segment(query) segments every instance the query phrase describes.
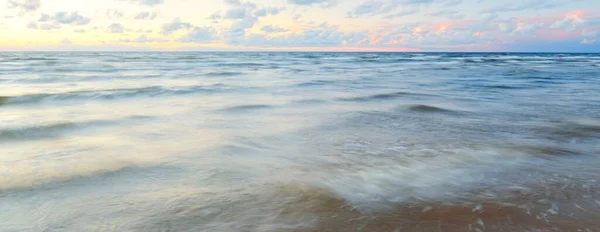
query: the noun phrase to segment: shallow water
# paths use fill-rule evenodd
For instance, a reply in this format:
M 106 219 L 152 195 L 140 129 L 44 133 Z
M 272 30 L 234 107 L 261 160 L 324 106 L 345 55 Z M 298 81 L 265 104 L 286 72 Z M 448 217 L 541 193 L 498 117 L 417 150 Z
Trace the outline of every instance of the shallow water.
M 398 53 L 247 53 L 0 53 L 0 231 L 598 231 L 600 218 L 600 159 L 600 54 Z

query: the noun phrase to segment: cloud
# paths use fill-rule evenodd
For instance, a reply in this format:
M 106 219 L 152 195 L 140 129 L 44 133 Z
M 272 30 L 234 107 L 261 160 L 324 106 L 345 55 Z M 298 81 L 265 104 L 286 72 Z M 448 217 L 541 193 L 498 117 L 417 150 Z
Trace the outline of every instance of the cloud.
M 332 1 L 330 0 L 288 0 L 288 3 L 299 5 L 305 5 L 320 4 Z
M 280 13 L 284 8 L 271 7 L 267 7 L 265 8 L 259 9 L 254 12 L 254 16 L 259 17 L 263 17 L 269 15 L 276 15 Z
M 238 0 L 225 0 L 225 3 L 229 5 L 235 5 L 233 6 L 241 5 L 241 2 Z
M 420 7 L 431 4 L 441 4 L 447 7 L 449 5 L 454 4 L 454 5 L 462 3 L 462 0 L 365 0 L 360 3 L 347 13 L 349 18 L 354 18 L 364 16 L 372 16 L 384 14 L 390 14 L 385 18 L 393 18 L 400 17 L 412 14 L 417 13 Z M 396 12 L 399 8 L 400 12 Z
M 487 12 L 480 14 L 480 19 L 484 20 L 484 22 L 488 22 L 498 18 L 498 15 L 494 13 Z
M 157 16 L 158 14 L 155 12 L 139 12 L 134 18 L 134 19 L 139 20 L 154 20 Z
M 236 41 L 238 45 L 266 47 L 325 47 L 332 46 L 336 47 L 346 45 L 359 45 L 366 37 L 368 33 L 362 32 L 352 32 L 348 33 L 340 31 L 337 26 L 331 26 L 325 23 L 315 28 L 303 30 L 301 33 L 295 33 L 273 37 L 259 34 L 253 34 L 240 38 Z
M 91 22 L 90 18 L 82 16 L 77 12 L 58 12 L 53 15 L 42 14 L 38 20 L 36 20 L 40 23 L 30 22 L 27 26 L 27 28 L 34 29 L 49 30 L 60 29 L 62 24 L 63 25 L 80 26 L 89 24 Z
M 283 8 L 272 7 L 268 7 L 257 9 L 255 5 L 251 4 L 252 5 L 241 5 L 228 9 L 222 17 L 219 11 L 210 16 L 209 19 L 215 20 L 221 17 L 225 19 L 243 19 L 247 17 L 264 17 L 268 15 L 276 15 L 280 13 L 283 9 Z
M 503 22 L 498 24 L 498 28 L 500 32 L 509 35 L 527 35 L 532 34 L 537 31 L 537 30 L 542 29 L 543 24 L 531 24 L 524 22 Z
M 43 23 L 39 24 L 35 22 L 31 22 L 27 24 L 27 28 L 32 29 L 49 30 L 59 29 L 60 27 L 60 25 L 51 23 Z
M 106 15 L 109 19 L 120 19 L 124 17 L 124 15 L 123 11 L 117 10 L 107 10 Z
M 567 14 L 563 19 L 562 19 L 555 22 L 549 27 L 552 29 L 559 29 L 567 31 L 567 32 L 574 31 L 580 26 L 584 25 L 587 21 L 584 17 L 584 12 L 578 11 Z
M 480 44 L 484 44 L 492 42 L 496 40 L 494 36 L 466 26 L 453 28 L 451 24 L 446 25 L 440 24 L 414 24 L 403 26 L 370 41 L 370 45 L 379 47 L 400 46 L 418 48 L 429 50 L 446 50 L 453 47 L 466 47 Z
M 211 20 L 214 23 L 218 23 L 220 19 L 224 18 L 223 17 L 220 11 L 218 12 L 216 12 L 210 15 L 209 15 L 207 19 Z
M 66 39 L 61 40 L 60 43 L 61 44 L 72 44 L 72 41 L 68 39 L 64 38 Z
M 595 31 L 589 31 L 583 30 L 581 34 L 584 37 L 595 37 L 597 36 L 597 32 Z
M 290 30 L 288 30 L 280 27 L 268 25 L 266 25 L 262 27 L 261 30 L 262 31 L 269 33 L 273 33 L 286 32 Z
M 149 43 L 164 42 L 168 42 L 168 40 L 150 38 L 146 35 L 142 35 L 132 40 L 130 39 L 123 39 L 119 40 L 119 42 L 128 43 Z
M 581 44 L 584 44 L 589 45 L 594 44 L 596 43 L 596 39 L 584 38 L 581 42 Z
M 44 30 L 51 30 L 58 29 L 61 27 L 55 24 L 40 24 L 39 29 Z
M 291 4 L 305 6 L 318 5 L 325 8 L 332 7 L 336 5 L 337 5 L 337 0 L 287 0 L 287 2 Z
M 170 44 L 158 44 L 146 47 L 201 47 L 208 43 L 217 43 L 233 49 L 254 49 L 258 47 L 277 49 L 300 49 L 304 47 L 368 48 L 381 49 L 395 48 L 434 49 L 460 49 L 471 46 L 487 46 L 500 50 L 516 43 L 531 44 L 535 42 L 553 41 L 563 45 L 569 43 L 578 49 L 586 47 L 596 52 L 597 34 L 600 29 L 600 14 L 596 13 L 597 4 L 590 0 L 519 0 L 499 1 L 477 0 L 282 0 L 275 1 L 257 0 L 217 0 L 225 3 L 224 8 L 218 8 L 221 4 L 214 4 L 214 10 L 203 15 L 197 15 L 192 6 L 209 6 L 201 1 L 189 1 L 189 9 L 157 8 L 148 7 L 174 3 L 180 0 L 106 0 L 119 1 L 125 8 L 118 8 L 108 3 L 88 14 L 83 8 L 77 10 L 78 4 L 59 12 L 44 10 L 52 5 L 40 5 L 40 0 L 7 0 L 9 8 L 6 13 L 14 18 L 1 18 L 0 26 L 11 31 L 15 24 L 23 28 L 39 30 L 52 30 L 62 28 L 61 33 L 89 33 L 77 35 L 89 38 L 90 43 L 104 41 L 108 44 L 117 42 L 122 46 L 138 47 L 135 43 L 154 43 L 170 41 Z M 177 15 L 160 22 L 156 20 L 168 15 Z M 124 34 L 110 41 L 111 33 Z M 332 9 L 315 9 L 333 5 L 340 4 Z M 319 24 L 319 22 L 336 22 L 339 26 L 328 24 Z M 141 10 L 129 11 L 126 7 L 137 7 Z M 100 18 L 92 22 L 91 13 Z M 26 12 L 36 12 L 24 17 L 20 17 Z M 98 3 L 104 3 L 104 0 L 89 0 Z M 54 42 L 58 42 L 63 37 L 55 37 Z M 51 32 L 40 32 L 43 37 Z M 50 4 L 51 0 L 44 0 L 44 4 Z M 292 21 L 296 26 L 287 24 Z
M 135 30 L 133 29 L 125 29 L 126 32 L 141 33 L 153 33 L 153 31 L 149 29 L 148 30 L 140 29 Z
M 191 23 L 183 22 L 179 19 L 181 18 L 175 18 L 172 22 L 164 24 L 161 29 L 161 33 L 164 35 L 168 35 L 176 31 L 183 29 L 189 29 L 193 27 L 193 26 Z
M 390 19 L 397 18 L 411 15 L 415 14 L 419 12 L 418 8 L 413 8 L 411 9 L 405 9 L 394 13 L 386 16 L 383 18 Z
M 596 31 L 590 31 L 584 30 L 581 33 L 582 38 L 583 36 L 583 41 L 582 39 L 581 44 L 591 45 L 596 43 L 597 33 Z
M 249 3 L 242 3 L 236 0 L 226 0 L 230 7 L 223 16 L 223 19 L 232 20 L 233 22 L 228 29 L 224 30 L 223 35 L 227 43 L 237 44 L 245 39 L 246 34 L 247 30 L 255 26 L 260 19 L 268 15 L 276 15 L 280 13 L 284 8 L 271 7 L 259 7 L 255 4 Z
M 522 0 L 517 3 L 506 1 L 503 5 L 499 5 L 488 9 L 486 12 L 492 13 L 513 12 L 529 10 L 533 10 L 548 9 L 555 8 L 563 5 L 572 3 L 573 0 Z
M 246 15 L 246 9 L 242 7 L 235 7 L 237 8 L 233 8 L 226 11 L 224 17 L 226 19 L 243 19 Z
M 448 7 L 452 6 L 456 6 L 460 4 L 462 4 L 463 0 L 447 0 L 444 4 L 444 6 Z
M 107 30 L 110 33 L 116 33 L 120 34 L 124 33 L 125 29 L 123 25 L 119 23 L 114 23 L 110 25 Z
M 39 20 L 37 21 L 42 22 L 48 22 L 59 25 L 61 24 L 66 25 L 86 25 L 90 23 L 91 19 L 87 17 L 85 17 L 81 15 L 80 16 L 78 12 L 58 12 L 53 15 L 42 14 Z
M 299 14 L 297 13 L 293 15 L 292 19 L 295 21 L 297 21 L 301 19 L 302 18 L 302 14 Z
M 385 3 L 381 1 L 373 0 L 369 0 L 361 3 L 357 6 L 350 12 L 347 14 L 351 17 L 353 17 L 365 15 L 372 15 L 378 13 L 385 13 L 390 11 L 392 9 L 389 7 L 385 7 Z
M 443 17 L 453 19 L 461 19 L 465 17 L 465 15 L 455 10 L 440 10 L 442 11 L 438 11 L 431 14 L 433 16 Z
M 38 26 L 36 22 L 30 22 L 27 24 L 27 28 L 32 29 L 38 29 Z
M 216 36 L 216 31 L 214 28 L 210 27 L 194 27 L 194 29 L 192 30 L 187 34 L 177 40 L 178 41 L 184 43 L 205 43 L 214 41 L 217 37 Z
M 258 18 L 254 17 L 246 17 L 233 23 L 231 27 L 229 29 L 227 33 L 227 38 L 233 43 L 237 43 L 234 41 L 236 41 L 238 37 L 244 37 L 246 33 L 246 30 L 251 28 L 258 22 Z
M 40 0 L 8 0 L 8 7 L 11 8 L 15 8 L 19 9 L 23 12 L 32 12 L 36 11 L 40 8 L 41 4 Z
M 120 1 L 125 1 L 137 4 L 149 6 L 153 6 L 161 4 L 163 4 L 165 0 L 122 0 Z

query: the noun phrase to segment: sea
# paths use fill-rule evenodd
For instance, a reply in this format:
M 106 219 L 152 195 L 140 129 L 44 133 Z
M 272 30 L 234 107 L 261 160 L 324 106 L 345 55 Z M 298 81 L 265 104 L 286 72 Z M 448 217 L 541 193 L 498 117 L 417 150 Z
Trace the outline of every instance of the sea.
M 219 232 L 258 231 L 600 231 L 600 54 L 538 53 L 357 53 L 297 52 L 0 52 L 0 231 L 150 231 L 214 231 Z

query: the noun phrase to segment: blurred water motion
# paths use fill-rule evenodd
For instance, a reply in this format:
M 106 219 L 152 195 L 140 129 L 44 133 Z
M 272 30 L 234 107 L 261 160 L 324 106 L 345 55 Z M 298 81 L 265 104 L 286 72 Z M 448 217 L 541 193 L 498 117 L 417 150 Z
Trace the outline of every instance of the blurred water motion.
M 600 171 L 600 54 L 554 54 L 443 53 L 246 53 L 0 53 L 0 231 L 599 231 L 600 196 L 597 190 Z

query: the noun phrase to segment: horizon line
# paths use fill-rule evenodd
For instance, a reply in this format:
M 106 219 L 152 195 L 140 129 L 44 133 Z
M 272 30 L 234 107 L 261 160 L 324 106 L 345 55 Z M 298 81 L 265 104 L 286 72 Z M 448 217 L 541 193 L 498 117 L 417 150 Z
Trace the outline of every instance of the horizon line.
M 75 52 L 79 53 L 96 52 L 109 52 L 113 53 L 122 52 L 146 52 L 169 53 L 203 52 L 209 53 L 214 52 L 238 52 L 251 53 L 255 52 L 268 53 L 544 53 L 551 54 L 555 53 L 588 54 L 600 54 L 600 51 L 592 51 L 588 52 L 578 51 L 379 51 L 375 50 L 373 51 L 338 51 L 316 50 L 312 51 L 310 50 L 303 51 L 293 50 L 276 50 L 278 51 L 270 50 L 186 50 L 144 50 L 92 50 L 0 50 L 0 53 L 38 53 L 49 52 L 47 53 L 56 52 Z

